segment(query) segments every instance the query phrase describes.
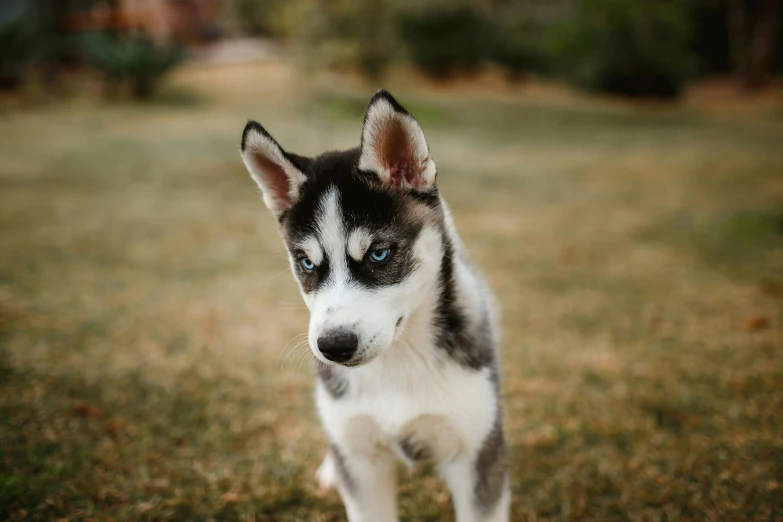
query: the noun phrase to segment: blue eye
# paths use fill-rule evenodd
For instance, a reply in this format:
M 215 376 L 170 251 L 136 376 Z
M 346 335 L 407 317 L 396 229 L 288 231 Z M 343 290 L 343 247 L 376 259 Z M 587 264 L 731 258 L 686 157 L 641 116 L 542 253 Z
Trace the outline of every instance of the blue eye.
M 315 264 L 308 258 L 305 257 L 300 259 L 300 262 L 303 268 L 308 271 L 311 271 L 315 269 Z
M 369 256 L 370 260 L 377 263 L 382 262 L 387 260 L 390 254 L 390 248 L 384 249 L 378 249 L 371 252 Z

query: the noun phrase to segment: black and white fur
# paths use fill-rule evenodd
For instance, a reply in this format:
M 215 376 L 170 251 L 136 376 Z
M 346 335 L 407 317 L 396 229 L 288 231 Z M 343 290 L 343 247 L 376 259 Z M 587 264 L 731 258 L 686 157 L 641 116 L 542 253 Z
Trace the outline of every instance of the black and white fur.
M 308 338 L 319 371 L 315 398 L 330 446 L 316 476 L 322 487 L 337 486 L 351 522 L 396 522 L 396 462 L 434 459 L 453 496 L 457 522 L 507 522 L 510 497 L 498 391 L 497 330 L 490 294 L 459 241 L 448 210 L 436 187 L 436 169 L 418 122 L 385 91 L 379 91 L 369 102 L 358 148 L 308 158 L 285 152 L 260 124 L 249 121 L 242 136 L 242 158 L 279 224 L 295 276 L 311 314 Z

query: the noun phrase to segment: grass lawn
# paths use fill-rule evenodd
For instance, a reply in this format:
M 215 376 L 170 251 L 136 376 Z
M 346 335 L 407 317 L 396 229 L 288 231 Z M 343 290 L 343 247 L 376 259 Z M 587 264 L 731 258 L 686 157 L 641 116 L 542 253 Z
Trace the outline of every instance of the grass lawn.
M 260 120 L 287 149 L 303 154 L 358 144 L 362 110 L 370 92 L 351 87 L 302 89 L 297 77 L 268 65 L 180 73 L 174 84 L 195 96 L 171 96 L 154 105 L 110 104 L 82 100 L 0 113 L 0 520 L 139 520 L 336 521 L 345 519 L 337 493 L 318 493 L 313 475 L 326 447 L 313 407 L 310 356 L 299 335 L 306 331 L 307 317 L 274 226 L 238 156 L 239 136 L 248 116 Z M 504 326 L 502 389 L 514 495 L 512 520 L 783 520 L 783 124 L 781 104 L 768 110 L 720 112 L 692 108 L 638 107 L 607 101 L 419 90 L 402 85 L 390 89 L 422 122 L 461 236 L 499 298 Z M 403 521 L 453 520 L 449 496 L 428 466 L 401 474 L 399 501 Z

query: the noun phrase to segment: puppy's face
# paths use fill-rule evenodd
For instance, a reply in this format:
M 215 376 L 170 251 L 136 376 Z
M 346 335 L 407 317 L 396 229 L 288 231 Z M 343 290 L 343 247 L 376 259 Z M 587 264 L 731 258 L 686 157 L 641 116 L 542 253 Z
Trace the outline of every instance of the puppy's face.
M 354 366 L 368 363 L 388 349 L 404 327 L 423 295 L 435 291 L 442 257 L 441 224 L 442 211 L 435 183 L 435 169 L 418 123 L 383 90 L 371 100 L 364 122 L 361 147 L 349 151 L 328 153 L 309 159 L 284 152 L 260 125 L 250 122 L 245 129 L 242 146 L 243 160 L 262 191 L 266 204 L 276 216 L 290 256 L 291 265 L 311 315 L 308 336 L 310 346 L 316 357 L 324 363 Z

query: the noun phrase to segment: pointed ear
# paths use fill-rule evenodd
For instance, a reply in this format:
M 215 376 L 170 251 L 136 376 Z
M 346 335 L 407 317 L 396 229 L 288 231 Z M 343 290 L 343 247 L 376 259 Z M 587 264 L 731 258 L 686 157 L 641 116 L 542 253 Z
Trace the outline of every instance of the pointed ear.
M 359 169 L 376 173 L 384 184 L 406 189 L 410 188 L 422 191 L 430 190 L 435 187 L 436 167 L 430 156 L 424 135 L 417 121 L 385 90 L 380 90 L 370 101 L 364 119 L 362 134 Z
M 241 146 L 241 153 L 244 164 L 254 180 L 262 191 L 264 202 L 277 218 L 292 206 L 298 197 L 301 186 L 306 180 L 305 172 L 307 165 L 308 159 L 285 152 L 261 125 L 254 121 L 249 121 L 244 129 Z

